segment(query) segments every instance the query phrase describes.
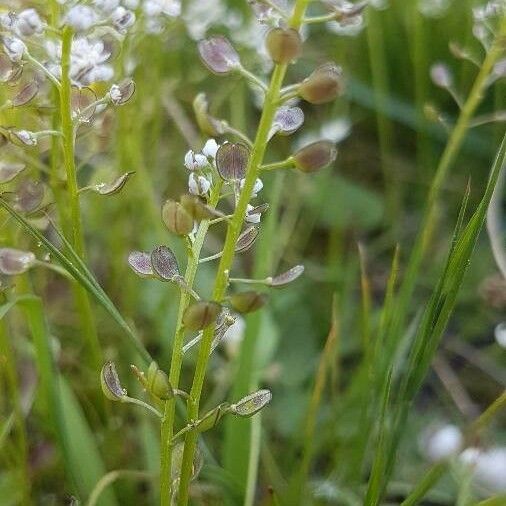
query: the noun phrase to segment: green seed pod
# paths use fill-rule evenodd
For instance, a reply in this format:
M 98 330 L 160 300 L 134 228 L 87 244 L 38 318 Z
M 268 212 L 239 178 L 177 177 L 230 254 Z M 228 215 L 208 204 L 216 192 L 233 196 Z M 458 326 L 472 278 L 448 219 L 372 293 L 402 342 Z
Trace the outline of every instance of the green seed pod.
M 298 58 L 300 55 L 302 47 L 302 41 L 299 33 L 297 30 L 290 28 L 286 29 L 280 28 L 275 28 L 270 30 L 266 38 L 266 47 L 271 58 L 276 64 L 287 64 Z
M 248 313 L 256 311 L 260 308 L 266 303 L 267 299 L 267 295 L 254 291 L 246 291 L 244 292 L 236 293 L 230 297 L 230 302 L 233 309 L 240 313 Z
M 201 221 L 206 219 L 210 219 L 217 216 L 213 209 L 208 206 L 201 198 L 195 195 L 186 194 L 181 196 L 180 202 L 183 207 L 191 216 L 195 221 Z
M 297 151 L 293 156 L 293 158 L 296 168 L 307 173 L 315 172 L 331 164 L 335 159 L 337 154 L 337 150 L 334 144 L 330 141 L 317 141 L 306 146 Z
M 216 154 L 216 166 L 219 173 L 224 180 L 230 180 L 235 181 L 243 179 L 245 177 L 250 154 L 250 150 L 246 145 L 239 143 L 230 143 L 228 142 L 221 145 Z
M 215 321 L 221 311 L 221 305 L 215 302 L 203 301 L 199 301 L 187 307 L 183 316 L 183 322 L 187 330 L 194 331 L 203 329 Z
M 127 394 L 126 390 L 122 388 L 114 363 L 111 361 L 107 361 L 102 368 L 100 377 L 102 390 L 105 396 L 109 399 L 115 401 L 119 401 L 123 399 Z
M 157 363 L 153 361 L 150 365 L 148 369 L 147 376 L 147 385 L 150 392 L 156 397 L 163 400 L 167 400 L 172 398 L 174 394 L 173 390 L 166 373 L 164 371 L 160 370 Z
M 333 63 L 327 63 L 314 70 L 300 85 L 298 89 L 299 96 L 311 104 L 321 104 L 329 102 L 333 100 L 338 96 L 342 94 L 344 90 L 344 83 L 342 69 Z
M 172 200 L 167 200 L 162 209 L 162 220 L 169 231 L 181 236 L 188 235 L 193 229 L 193 218 L 181 204 Z
M 267 404 L 271 401 L 272 395 L 270 391 L 266 389 L 262 389 L 243 398 L 236 403 L 230 406 L 230 412 L 242 417 L 248 417 L 252 416 L 262 409 Z
M 196 118 L 197 123 L 201 131 L 209 136 L 214 137 L 221 135 L 225 132 L 224 126 L 224 122 L 214 117 L 209 114 L 207 99 L 205 93 L 200 93 L 195 97 L 193 104 L 193 108 Z
M 199 432 L 204 432 L 209 430 L 215 427 L 218 423 L 224 414 L 226 414 L 229 407 L 229 403 L 224 402 L 212 410 L 206 413 L 196 424 L 195 429 Z

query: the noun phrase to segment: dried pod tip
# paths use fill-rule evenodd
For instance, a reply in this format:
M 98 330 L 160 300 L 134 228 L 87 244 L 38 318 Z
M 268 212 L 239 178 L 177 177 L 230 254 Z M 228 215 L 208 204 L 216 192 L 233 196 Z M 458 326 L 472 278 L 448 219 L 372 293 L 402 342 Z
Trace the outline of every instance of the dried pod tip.
M 329 102 L 342 94 L 344 90 L 344 80 L 341 68 L 333 63 L 328 63 L 319 67 L 299 85 L 298 92 L 301 98 L 312 104 L 321 104 Z
M 128 262 L 133 271 L 138 275 L 142 277 L 153 277 L 154 274 L 151 263 L 151 254 L 146 252 L 136 251 L 131 251 L 128 257 Z
M 28 251 L 24 251 L 11 248 L 0 248 L 0 273 L 7 275 L 16 275 L 25 273 L 27 271 L 35 264 L 36 260 L 34 253 Z
M 148 369 L 147 376 L 147 385 L 150 392 L 156 397 L 162 400 L 166 400 L 171 399 L 174 395 L 173 390 L 168 378 L 167 374 L 159 368 L 157 363 L 153 361 L 150 365 Z
M 230 406 L 230 412 L 242 417 L 248 417 L 252 416 L 258 412 L 271 401 L 272 395 L 270 391 L 266 389 L 262 389 L 243 398 L 236 403 Z
M 336 158 L 337 154 L 337 150 L 333 142 L 329 141 L 317 141 L 306 146 L 297 151 L 293 156 L 293 158 L 296 168 L 307 173 L 315 172 L 331 164 Z
M 221 305 L 215 302 L 205 301 L 199 301 L 187 307 L 183 317 L 183 323 L 187 330 L 194 331 L 203 329 L 216 321 L 217 318 L 221 311 Z
M 250 150 L 246 145 L 239 143 L 225 143 L 218 148 L 216 155 L 216 164 L 218 172 L 223 179 L 229 181 L 235 181 L 243 179 L 245 177 L 250 154 Z
M 272 278 L 270 284 L 271 287 L 281 288 L 294 281 L 302 275 L 304 271 L 304 265 L 296 265 L 287 271 Z
M 180 202 L 183 207 L 188 213 L 195 221 L 201 221 L 205 219 L 209 219 L 215 216 L 215 214 L 211 208 L 198 196 L 194 195 L 186 194 L 181 196 Z
M 180 275 L 176 257 L 169 247 L 162 245 L 155 248 L 150 255 L 151 266 L 154 273 L 163 281 L 172 281 L 175 277 Z
M 302 41 L 299 32 L 296 30 L 291 28 L 285 29 L 278 27 L 269 31 L 266 38 L 266 47 L 271 58 L 276 64 L 287 64 L 298 58 L 300 55 L 302 47 Z
M 230 303 L 233 309 L 240 313 L 250 313 L 256 311 L 266 304 L 268 298 L 266 294 L 260 293 L 252 290 L 248 291 L 241 292 L 234 294 L 230 297 Z
M 178 235 L 188 235 L 193 230 L 194 222 L 193 218 L 181 204 L 172 200 L 168 200 L 162 207 L 162 220 L 169 231 Z
M 127 391 L 122 388 L 114 363 L 112 361 L 108 361 L 103 365 L 101 372 L 101 385 L 104 395 L 109 399 L 115 401 L 121 400 L 126 397 Z
M 229 41 L 224 36 L 216 36 L 201 41 L 198 45 L 198 50 L 203 63 L 213 72 L 217 74 L 226 74 L 239 67 L 240 65 L 240 59 L 238 54 Z

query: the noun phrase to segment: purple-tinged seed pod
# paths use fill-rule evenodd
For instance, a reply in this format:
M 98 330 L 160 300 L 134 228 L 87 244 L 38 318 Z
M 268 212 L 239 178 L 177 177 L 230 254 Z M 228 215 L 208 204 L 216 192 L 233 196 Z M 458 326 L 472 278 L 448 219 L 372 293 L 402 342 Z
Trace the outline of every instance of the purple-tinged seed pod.
M 217 74 L 227 74 L 240 66 L 240 57 L 227 38 L 220 36 L 214 36 L 198 42 L 198 50 L 203 63 L 213 72 Z
M 131 251 L 128 257 L 128 262 L 130 266 L 135 273 L 141 277 L 153 277 L 154 275 L 153 269 L 151 263 L 151 253 L 139 251 Z
M 188 211 L 178 202 L 168 199 L 162 208 L 162 220 L 169 231 L 181 236 L 188 235 L 193 230 L 194 220 Z
M 270 286 L 278 288 L 281 288 L 285 286 L 294 281 L 302 275 L 305 269 L 303 265 L 296 265 L 287 271 L 276 276 L 271 279 Z
M 176 257 L 170 248 L 161 244 L 153 250 L 150 258 L 153 271 L 162 281 L 172 281 L 175 277 L 180 275 Z
M 186 329 L 190 331 L 194 331 L 201 330 L 215 322 L 222 309 L 221 305 L 215 302 L 209 301 L 198 301 L 187 307 L 183 316 L 183 323 Z
M 270 402 L 272 398 L 272 395 L 270 391 L 266 389 L 262 389 L 248 395 L 230 406 L 230 412 L 241 417 L 248 417 L 252 416 L 258 412 Z
M 37 181 L 28 180 L 24 180 L 17 185 L 15 202 L 14 206 L 16 210 L 28 213 L 33 211 L 39 207 L 43 201 L 45 192 L 43 184 Z
M 116 370 L 115 365 L 112 361 L 107 361 L 102 368 L 100 377 L 102 390 L 105 396 L 109 399 L 115 401 L 121 401 L 127 395 L 127 391 L 123 388 L 120 382 L 119 377 Z
M 230 304 L 234 310 L 240 313 L 250 313 L 255 311 L 259 309 L 264 306 L 268 299 L 267 295 L 262 293 L 251 290 L 252 291 L 247 291 L 241 292 L 234 294 L 230 297 Z
M 109 96 L 112 103 L 117 106 L 123 105 L 131 99 L 135 92 L 136 87 L 135 83 L 132 79 L 128 78 L 121 81 L 120 83 L 112 85 L 109 91 Z
M 247 250 L 253 245 L 257 238 L 259 233 L 258 228 L 253 226 L 250 226 L 241 233 L 238 239 L 236 244 L 235 251 L 239 253 Z
M 323 104 L 332 101 L 343 93 L 345 87 L 342 69 L 333 63 L 327 63 L 320 66 L 316 69 L 299 85 L 298 94 L 306 101 L 313 104 Z
M 273 130 L 282 135 L 290 135 L 299 129 L 304 124 L 304 113 L 299 107 L 283 106 L 277 110 L 273 120 Z
M 292 157 L 294 161 L 296 168 L 303 172 L 310 173 L 315 172 L 331 164 L 336 159 L 337 153 L 337 149 L 334 143 L 326 140 L 317 141 L 306 146 L 297 151 Z
M 32 81 L 23 86 L 22 88 L 14 97 L 11 101 L 13 107 L 19 107 L 27 104 L 37 96 L 39 89 L 39 85 L 36 81 Z
M 266 38 L 266 48 L 272 60 L 278 64 L 287 64 L 295 60 L 300 56 L 302 48 L 302 41 L 299 32 L 292 28 L 285 29 L 278 27 L 279 28 L 274 28 L 269 31 Z
M 241 143 L 225 143 L 218 148 L 216 155 L 216 164 L 218 172 L 223 179 L 229 181 L 237 181 L 242 179 L 245 177 L 249 159 L 250 151 L 248 147 Z
M 0 162 L 0 184 L 5 184 L 11 181 L 19 174 L 24 170 L 26 166 L 21 163 L 14 163 Z
M 25 273 L 35 264 L 36 260 L 34 253 L 11 248 L 0 248 L 0 273 L 7 275 L 16 275 Z

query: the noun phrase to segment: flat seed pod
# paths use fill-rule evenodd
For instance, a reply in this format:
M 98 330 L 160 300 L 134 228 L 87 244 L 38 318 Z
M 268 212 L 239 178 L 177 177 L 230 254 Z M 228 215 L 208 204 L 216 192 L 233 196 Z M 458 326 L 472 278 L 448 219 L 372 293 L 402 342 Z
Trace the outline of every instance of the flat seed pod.
M 44 185 L 38 181 L 26 180 L 19 184 L 16 190 L 15 206 L 16 210 L 29 213 L 38 208 L 42 203 L 44 196 Z
M 211 136 L 214 137 L 221 135 L 225 132 L 224 122 L 214 117 L 209 114 L 207 99 L 205 93 L 199 93 L 194 100 L 193 107 L 198 126 L 202 132 Z
M 215 302 L 203 301 L 199 301 L 187 307 L 183 317 L 183 322 L 187 330 L 194 331 L 203 329 L 216 321 L 217 318 L 221 311 L 221 305 Z
M 195 429 L 199 432 L 204 432 L 209 430 L 215 427 L 220 420 L 227 411 L 230 405 L 226 402 L 221 404 L 212 410 L 206 413 L 196 424 Z
M 269 31 L 266 38 L 266 48 L 272 60 L 278 64 L 286 64 L 291 62 L 300 56 L 302 48 L 302 41 L 299 32 L 296 30 L 291 28 L 285 29 L 278 27 L 279 28 L 274 28 Z
M 298 107 L 283 106 L 277 109 L 273 122 L 273 130 L 282 135 L 290 135 L 300 128 L 304 122 L 304 112 Z
M 150 259 L 151 259 L 151 265 L 154 273 L 161 279 L 165 281 L 172 281 L 174 277 L 180 275 L 176 257 L 169 247 L 161 245 L 157 247 L 152 251 Z
M 230 304 L 234 310 L 240 313 L 250 313 L 255 311 L 261 308 L 266 303 L 267 299 L 267 295 L 252 290 L 248 291 L 241 292 L 234 294 L 230 297 Z
M 135 172 L 127 172 L 123 174 L 110 183 L 100 183 L 94 186 L 93 188 L 98 194 L 103 195 L 112 195 L 120 192 L 126 184 L 128 180 Z
M 256 240 L 258 236 L 259 232 L 257 227 L 253 226 L 249 227 L 241 233 L 236 244 L 235 251 L 238 252 L 243 252 L 249 249 L 253 245 Z
M 315 172 L 331 164 L 335 159 L 337 155 L 337 150 L 333 142 L 324 140 L 312 143 L 298 150 L 293 156 L 296 168 L 307 173 Z
M 10 163 L 0 162 L 0 184 L 4 184 L 9 182 L 13 180 L 16 176 L 24 170 L 26 166 L 20 163 Z
M 246 145 L 239 143 L 226 143 L 221 145 L 216 154 L 216 164 L 218 172 L 223 179 L 229 181 L 235 181 L 243 179 L 245 177 L 249 159 L 250 151 Z
M 138 275 L 142 277 L 153 277 L 154 273 L 151 263 L 151 254 L 147 252 L 135 251 L 131 251 L 128 257 L 128 262 L 133 271 Z
M 17 107 L 25 105 L 35 98 L 39 90 L 39 86 L 37 81 L 31 81 L 22 88 L 14 97 L 11 102 L 14 107 Z
M 332 63 L 326 63 L 313 71 L 299 86 L 298 90 L 299 96 L 311 104 L 321 104 L 329 102 L 342 94 L 344 90 L 344 82 L 342 68 Z
M 174 487 L 179 479 L 181 472 L 182 463 L 183 459 L 184 447 L 184 442 L 180 440 L 174 447 L 172 451 L 171 479 Z M 203 466 L 204 461 L 202 453 L 199 447 L 197 446 L 193 463 L 191 471 L 191 481 L 195 480 L 198 476 Z
M 240 66 L 240 59 L 238 54 L 229 41 L 224 36 L 214 36 L 199 42 L 198 49 L 200 56 L 204 64 L 213 72 L 217 74 L 227 74 L 239 66 Z
M 135 92 L 136 87 L 135 82 L 131 79 L 127 78 L 119 83 L 112 85 L 109 91 L 109 95 L 112 103 L 117 106 L 123 105 L 131 99 Z
M 271 401 L 272 395 L 270 391 L 266 389 L 262 389 L 250 394 L 234 404 L 230 405 L 230 412 L 242 417 L 248 417 L 252 416 L 258 412 Z
M 304 265 L 296 265 L 287 271 L 272 278 L 270 285 L 274 287 L 281 288 L 294 281 L 302 275 L 304 271 Z
M 72 89 L 71 100 L 73 116 L 84 122 L 90 121 L 93 117 L 96 111 L 96 106 L 93 105 L 97 99 L 95 92 L 89 87 L 73 87 Z
M 180 202 L 183 207 L 192 217 L 196 221 L 201 221 L 205 219 L 210 219 L 221 215 L 213 209 L 204 202 L 199 196 L 186 194 L 181 196 Z
M 109 399 L 115 401 L 121 400 L 123 398 L 127 395 L 127 391 L 123 388 L 121 384 L 114 364 L 112 361 L 107 361 L 102 368 L 100 377 L 102 390 L 105 396 Z
M 162 220 L 169 231 L 178 235 L 188 235 L 193 230 L 194 222 L 193 218 L 181 204 L 173 200 L 169 200 L 162 206 Z
M 157 363 L 153 361 L 150 365 L 148 369 L 147 380 L 147 385 L 150 392 L 156 397 L 160 399 L 165 400 L 171 399 L 174 395 L 174 392 L 170 383 L 167 375 L 164 371 L 160 370 Z
M 36 260 L 34 253 L 28 251 L 24 251 L 11 248 L 0 248 L 0 273 L 7 275 L 16 275 L 21 274 L 29 270 L 34 264 Z

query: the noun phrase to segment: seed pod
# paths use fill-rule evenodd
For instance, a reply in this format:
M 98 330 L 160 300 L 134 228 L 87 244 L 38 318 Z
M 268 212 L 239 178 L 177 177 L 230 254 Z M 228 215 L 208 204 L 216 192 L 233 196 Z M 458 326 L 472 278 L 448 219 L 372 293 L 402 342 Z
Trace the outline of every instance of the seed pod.
M 131 79 L 127 78 L 119 83 L 112 85 L 109 91 L 109 95 L 112 103 L 117 106 L 123 105 L 129 101 L 135 92 L 135 82 Z
M 324 140 L 312 143 L 298 150 L 293 156 L 294 162 L 297 169 L 308 173 L 315 172 L 331 164 L 335 159 L 337 155 L 337 150 L 333 142 Z
M 308 102 L 314 104 L 321 104 L 329 102 L 342 94 L 344 90 L 344 81 L 341 67 L 338 66 L 333 63 L 326 63 L 313 71 L 299 86 L 298 92 L 301 97 Z
M 12 106 L 17 107 L 25 105 L 35 98 L 39 90 L 39 86 L 37 81 L 31 81 L 22 88 L 15 96 L 12 100 Z
M 266 389 L 262 389 L 243 398 L 236 403 L 230 406 L 230 412 L 242 417 L 249 417 L 255 414 L 271 401 L 272 395 L 270 391 Z
M 291 62 L 300 56 L 302 45 L 302 41 L 299 32 L 296 30 L 291 28 L 285 29 L 277 27 L 269 31 L 266 38 L 266 47 L 271 58 L 276 64 L 286 64 Z
M 213 137 L 224 134 L 224 122 L 210 115 L 208 109 L 208 104 L 206 96 L 204 93 L 199 93 L 195 98 L 193 104 L 193 108 L 196 118 L 197 123 L 202 132 Z
M 7 275 L 16 275 L 25 273 L 27 271 L 35 264 L 36 260 L 34 253 L 28 251 L 24 251 L 11 248 L 0 248 L 0 273 Z
M 240 66 L 240 59 L 238 54 L 229 41 L 224 36 L 216 36 L 201 41 L 198 45 L 198 50 L 203 63 L 213 72 L 217 74 L 226 74 Z
M 93 188 L 98 194 L 103 195 L 112 195 L 120 192 L 126 184 L 128 180 L 135 172 L 131 171 L 123 174 L 110 183 L 100 183 L 94 186 Z
M 243 231 L 240 235 L 236 244 L 235 251 L 239 253 L 246 251 L 253 245 L 257 238 L 259 233 L 258 228 L 254 227 L 255 226 L 251 226 Z
M 115 401 L 121 400 L 127 395 L 127 391 L 123 388 L 121 384 L 114 364 L 112 361 L 108 361 L 103 365 L 101 372 L 101 384 L 102 390 L 105 396 L 109 399 Z
M 294 281 L 303 274 L 304 270 L 304 265 L 296 265 L 287 271 L 272 278 L 270 284 L 271 287 L 281 288 Z
M 128 262 L 133 271 L 138 275 L 142 277 L 154 277 L 153 269 L 151 263 L 151 254 L 146 252 L 136 251 L 131 251 L 128 257 Z
M 24 170 L 26 166 L 20 163 L 15 163 L 1 162 L 0 160 L 0 184 L 4 184 L 9 182 L 13 180 L 18 174 Z
M 181 473 L 184 449 L 184 442 L 181 441 L 176 444 L 172 450 L 171 469 L 171 478 L 173 487 L 177 486 Z M 204 462 L 202 452 L 198 446 L 197 446 L 191 470 L 191 481 L 195 480 L 198 476 L 203 466 Z
M 230 404 L 225 402 L 219 405 L 215 408 L 207 413 L 196 423 L 195 428 L 198 432 L 204 432 L 214 428 L 223 416 L 225 414 L 226 414 Z
M 267 295 L 262 293 L 257 292 L 252 290 L 253 291 L 246 291 L 234 294 L 230 298 L 230 303 L 233 309 L 240 313 L 250 313 L 255 311 L 262 307 L 266 303 L 267 299 Z
M 192 216 L 188 212 L 180 203 L 172 200 L 168 200 L 162 207 L 162 219 L 168 230 L 178 235 L 188 235 L 193 229 L 194 224 Z
M 229 180 L 234 181 L 243 179 L 245 177 L 250 153 L 249 148 L 243 144 L 239 143 L 226 143 L 221 145 L 216 154 L 216 163 L 217 169 L 221 177 L 225 180 Z
M 147 376 L 147 385 L 150 392 L 156 397 L 162 400 L 167 400 L 172 398 L 174 394 L 173 390 L 168 378 L 167 374 L 159 368 L 157 363 L 153 361 L 150 365 L 148 369 Z
M 196 221 L 201 221 L 205 219 L 210 219 L 219 215 L 216 211 L 206 204 L 202 199 L 195 195 L 186 194 L 181 196 L 180 201 L 181 204 L 184 208 L 192 217 Z
M 183 316 L 183 322 L 187 330 L 194 331 L 203 329 L 211 324 L 215 322 L 221 310 L 221 305 L 215 302 L 203 301 L 199 301 L 187 307 Z
M 273 122 L 273 125 L 271 130 L 271 134 L 278 133 L 282 135 L 290 135 L 300 128 L 304 122 L 304 112 L 298 107 L 283 106 L 277 109 Z
M 44 198 L 45 191 L 44 190 L 44 185 L 38 181 L 26 180 L 20 182 L 16 189 L 15 208 L 19 211 L 29 213 L 35 210 L 41 205 Z
M 172 281 L 175 277 L 180 275 L 176 257 L 175 256 L 171 249 L 162 245 L 155 248 L 152 252 L 150 258 L 152 268 L 154 273 L 163 281 Z
M 89 122 L 94 116 L 97 108 L 96 104 L 97 96 L 94 90 L 89 87 L 81 87 L 73 86 L 72 89 L 71 94 L 72 114 L 74 118 L 82 122 Z

